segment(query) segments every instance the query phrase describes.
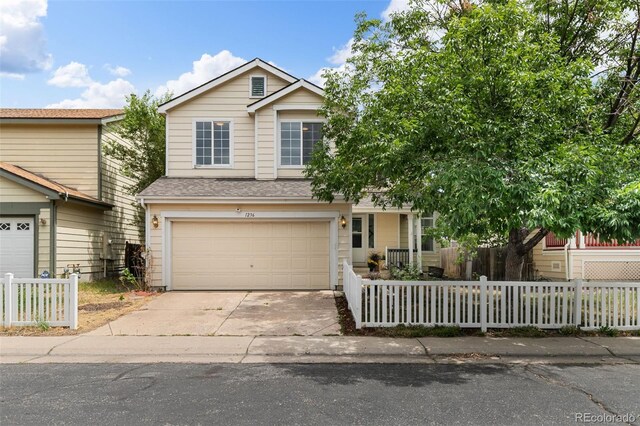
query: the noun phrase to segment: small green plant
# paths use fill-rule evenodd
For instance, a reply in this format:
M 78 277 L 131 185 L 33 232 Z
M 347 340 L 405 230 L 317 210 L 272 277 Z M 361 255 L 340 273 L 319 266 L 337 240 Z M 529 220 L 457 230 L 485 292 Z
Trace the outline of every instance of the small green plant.
M 122 293 L 119 297 L 119 301 L 124 301 L 125 299 L 124 293 L 123 295 Z
M 47 331 L 51 328 L 50 327 L 49 323 L 45 320 L 42 319 L 38 317 L 35 320 L 35 325 L 42 331 Z
M 122 272 L 120 276 L 120 281 L 124 287 L 131 289 L 141 289 L 141 287 L 140 283 L 136 277 L 130 272 L 128 268 L 125 268 Z
M 546 337 L 547 335 L 544 331 L 537 327 L 533 326 L 520 326 L 518 327 L 514 327 L 509 329 L 505 329 L 501 334 L 506 337 L 526 337 L 537 338 Z
M 422 271 L 415 265 L 408 265 L 401 268 L 395 268 L 395 267 L 390 270 L 391 278 L 395 280 L 406 281 L 416 281 L 420 280 L 422 275 Z
M 559 334 L 565 336 L 576 336 L 580 334 L 580 328 L 574 325 L 567 325 L 559 329 Z
M 380 262 L 382 261 L 383 257 L 381 254 L 375 251 L 373 251 L 369 253 L 369 258 L 368 256 L 367 262 L 369 269 L 371 272 L 378 271 L 380 267 Z
M 598 330 L 599 334 L 601 334 L 610 337 L 617 337 L 620 333 L 618 329 L 612 328 L 607 325 L 603 326 L 601 326 Z

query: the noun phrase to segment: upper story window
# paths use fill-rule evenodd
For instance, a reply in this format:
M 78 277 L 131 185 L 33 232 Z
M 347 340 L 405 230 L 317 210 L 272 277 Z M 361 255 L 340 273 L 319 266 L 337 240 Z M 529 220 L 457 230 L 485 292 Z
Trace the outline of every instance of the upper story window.
M 267 90 L 267 77 L 263 75 L 251 75 L 250 78 L 250 92 L 249 96 L 252 98 L 260 98 L 266 96 Z
M 308 164 L 311 159 L 315 145 L 322 138 L 322 122 L 287 121 L 280 122 L 280 166 L 302 166 Z
M 231 137 L 232 124 L 230 120 L 197 120 L 195 123 L 195 166 L 230 166 L 232 161 L 232 135 Z

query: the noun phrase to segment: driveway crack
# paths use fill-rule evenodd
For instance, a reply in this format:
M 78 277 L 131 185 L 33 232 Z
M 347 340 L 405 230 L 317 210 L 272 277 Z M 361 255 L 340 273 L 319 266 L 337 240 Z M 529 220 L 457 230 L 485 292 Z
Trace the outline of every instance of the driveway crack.
M 583 341 L 594 345 L 604 349 L 612 356 L 623 360 L 630 361 L 634 364 L 638 363 L 636 360 L 619 355 L 616 354 L 608 347 L 592 341 L 586 338 L 584 338 L 580 336 L 574 336 L 578 339 Z
M 249 354 L 249 350 L 251 346 L 255 340 L 257 336 L 253 336 L 252 340 L 251 340 L 246 349 L 244 356 L 240 359 L 239 363 L 243 363 L 243 362 L 248 355 Z

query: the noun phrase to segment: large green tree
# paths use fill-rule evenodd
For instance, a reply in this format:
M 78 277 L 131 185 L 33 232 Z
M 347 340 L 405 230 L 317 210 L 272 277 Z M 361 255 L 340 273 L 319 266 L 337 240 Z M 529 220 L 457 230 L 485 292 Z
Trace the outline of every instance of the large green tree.
M 141 97 L 134 94 L 127 97 L 127 104 L 124 108 L 124 119 L 114 124 L 116 137 L 106 142 L 105 154 L 117 160 L 120 165 L 120 173 L 131 179 L 132 183 L 125 188 L 129 194 L 135 195 L 165 174 L 165 117 L 158 113 L 157 107 L 171 98 L 170 93 L 156 99 L 148 90 Z M 135 223 L 143 233 L 144 215 L 139 203 L 133 202 L 137 212 Z
M 627 1 L 576 2 L 541 0 L 527 3 L 512 1 L 492 1 L 479 4 L 414 2 L 410 9 L 385 22 L 358 17 L 352 56 L 343 70 L 326 72 L 324 113 L 326 117 L 325 139 L 306 171 L 317 197 L 331 201 L 337 192 L 356 202 L 369 193 L 379 206 L 408 206 L 420 213 L 440 212 L 439 227 L 453 239 L 507 242 L 506 278 L 520 280 L 524 256 L 550 231 L 565 237 L 579 230 L 598 233 L 604 238 L 627 240 L 640 237 L 640 155 L 638 141 L 637 45 L 638 19 Z M 597 5 L 583 10 L 584 3 Z M 622 72 L 626 65 L 631 76 Z

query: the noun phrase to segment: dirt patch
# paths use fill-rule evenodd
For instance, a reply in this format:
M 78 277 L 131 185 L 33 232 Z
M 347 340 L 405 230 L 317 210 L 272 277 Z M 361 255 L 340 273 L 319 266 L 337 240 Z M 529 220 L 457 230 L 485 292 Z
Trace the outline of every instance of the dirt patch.
M 78 296 L 78 318 L 79 326 L 77 330 L 72 330 L 67 327 L 51 327 L 46 330 L 36 326 L 13 327 L 9 328 L 0 327 L 0 336 L 57 336 L 82 334 L 93 330 L 124 315 L 139 309 L 154 298 L 157 293 L 148 293 L 148 295 L 140 295 L 122 288 L 116 283 L 81 283 Z

